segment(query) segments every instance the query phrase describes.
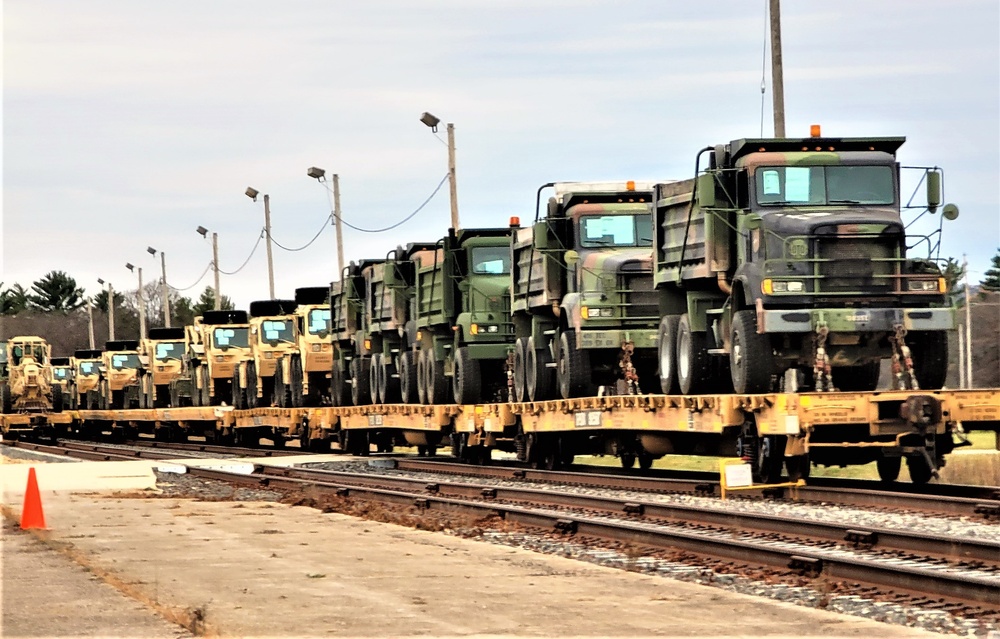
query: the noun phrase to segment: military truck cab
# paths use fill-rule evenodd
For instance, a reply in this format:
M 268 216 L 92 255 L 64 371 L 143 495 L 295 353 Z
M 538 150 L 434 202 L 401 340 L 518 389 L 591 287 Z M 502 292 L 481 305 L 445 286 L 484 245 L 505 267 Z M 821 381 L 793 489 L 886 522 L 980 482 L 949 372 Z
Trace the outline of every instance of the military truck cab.
M 556 193 L 549 199 L 546 217 L 542 219 L 536 202 L 536 221 L 529 227 L 516 230 L 512 238 L 512 312 L 517 338 L 514 354 L 514 387 L 518 401 L 550 399 L 557 394 L 565 398 L 595 394 L 598 385 L 611 393 L 619 392 L 619 381 L 636 391 L 655 388 L 655 352 L 658 312 L 652 277 L 653 232 L 651 211 L 652 183 L 620 182 L 616 183 L 552 183 L 539 188 L 539 201 L 543 190 L 552 187 Z
M 281 358 L 297 352 L 298 331 L 294 315 L 296 304 L 293 300 L 263 300 L 250 303 L 249 338 L 250 357 L 239 364 L 239 370 L 234 379 L 234 392 L 240 396 L 236 404 L 238 408 L 271 407 L 275 402 L 275 375 Z
M 73 370 L 68 389 L 69 405 L 72 410 L 97 410 L 100 406 L 100 400 L 98 392 L 103 364 L 102 351 L 90 349 L 91 350 L 76 350 L 70 360 Z
M 906 138 L 826 138 L 817 136 L 800 139 L 744 139 L 700 151 L 698 165 L 707 153 L 709 164 L 694 180 L 656 187 L 657 265 L 656 283 L 661 293 L 660 363 L 662 392 L 720 392 L 757 393 L 806 387 L 818 390 L 875 390 L 881 359 L 894 357 L 913 387 L 941 388 L 947 366 L 947 331 L 955 327 L 954 312 L 947 299 L 945 281 L 936 262 L 940 226 L 932 238 L 909 236 L 900 212 L 907 207 L 900 195 L 900 167 L 895 154 Z M 941 169 L 925 168 L 921 179 L 927 186 L 927 207 L 915 207 L 934 213 L 941 204 Z M 954 219 L 958 208 L 947 205 L 942 218 Z M 924 248 L 926 258 L 909 255 Z
M 149 330 L 148 337 L 140 343 L 139 353 L 142 366 L 140 370 L 140 408 L 154 408 L 171 407 L 170 383 L 181 376 L 183 372 L 183 360 L 186 350 L 186 330 L 181 327 L 176 328 L 153 328 Z
M 296 325 L 297 349 L 282 356 L 275 374 L 275 400 L 279 407 L 319 406 L 329 402 L 333 361 L 333 349 L 331 331 L 330 287 L 306 287 L 296 289 L 294 319 Z
M 142 366 L 138 350 L 140 342 L 133 340 L 117 340 L 106 342 L 102 358 L 102 362 L 98 392 L 101 410 L 114 409 L 139 408 L 140 403 L 140 391 L 139 372 Z
M 365 261 L 360 263 L 352 263 L 344 269 L 340 280 L 332 283 L 330 291 L 331 335 L 333 354 L 331 377 L 331 401 L 334 406 L 344 406 L 353 405 L 355 393 L 359 398 L 369 397 L 368 385 L 370 376 L 368 360 L 359 359 L 359 353 L 363 345 L 363 340 L 359 343 L 358 334 L 362 327 L 365 308 L 365 270 L 373 261 Z M 356 384 L 360 384 L 362 388 L 355 390 Z

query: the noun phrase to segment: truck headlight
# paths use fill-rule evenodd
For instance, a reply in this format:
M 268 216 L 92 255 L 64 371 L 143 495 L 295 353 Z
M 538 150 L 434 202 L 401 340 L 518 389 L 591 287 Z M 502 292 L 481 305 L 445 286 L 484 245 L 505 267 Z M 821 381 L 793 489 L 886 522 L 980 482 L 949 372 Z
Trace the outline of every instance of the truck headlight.
M 273 359 L 275 354 L 271 351 L 266 351 L 264 354 L 265 359 Z
M 763 294 L 786 293 L 794 293 L 803 292 L 805 287 L 803 281 L 788 280 L 776 281 L 769 279 L 764 279 L 761 286 Z
M 217 363 L 226 361 L 225 360 L 225 356 L 223 355 L 217 355 L 215 359 L 215 360 Z
M 941 282 L 944 282 L 944 278 L 939 278 L 939 280 L 912 280 L 908 281 L 908 290 L 912 292 L 943 292 Z
M 610 307 L 591 308 L 584 306 L 581 309 L 581 315 L 583 319 L 609 318 L 614 317 L 614 309 Z
M 317 344 L 312 344 L 311 347 L 312 352 L 320 352 L 322 349 L 322 344 L 316 343 Z

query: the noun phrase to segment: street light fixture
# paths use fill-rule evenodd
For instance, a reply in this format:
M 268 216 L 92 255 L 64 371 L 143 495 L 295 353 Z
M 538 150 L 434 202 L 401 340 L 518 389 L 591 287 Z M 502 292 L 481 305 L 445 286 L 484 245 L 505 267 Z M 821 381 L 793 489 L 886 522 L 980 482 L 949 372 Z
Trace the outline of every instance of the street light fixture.
M 215 291 L 214 310 L 221 310 L 220 277 L 218 251 L 218 238 L 217 233 L 212 232 L 213 255 L 213 259 L 212 263 L 214 272 L 214 293 Z M 196 230 L 202 237 L 207 239 L 207 235 L 209 230 L 204 227 L 199 225 Z
M 114 291 L 111 283 L 107 281 L 107 293 L 108 291 L 107 301 L 109 328 L 109 341 L 115 341 L 115 328 L 114 305 Z M 102 279 L 98 277 L 97 281 L 103 287 L 106 282 Z
M 265 218 L 266 250 L 268 266 L 269 288 L 270 299 L 275 299 L 273 266 L 272 247 L 271 225 L 270 221 L 269 194 L 263 194 Z M 255 202 L 259 194 L 258 190 L 248 186 L 244 193 Z
M 451 214 L 451 227 L 457 230 L 459 227 L 459 219 L 457 199 L 457 181 L 455 163 L 455 149 L 454 126 L 451 122 L 446 125 L 447 132 L 448 162 Z M 440 119 L 428 112 L 424 112 L 420 117 L 420 121 L 436 133 Z
M 164 327 L 171 328 L 169 297 L 169 293 L 166 275 L 165 254 L 160 250 L 162 276 L 161 289 Z M 147 247 L 147 252 L 154 257 L 157 255 L 157 250 L 152 247 Z
M 142 268 L 138 267 L 137 271 L 138 279 L 138 286 L 137 295 L 139 311 L 140 331 L 140 340 L 145 340 L 147 335 L 146 326 L 146 319 L 144 293 L 142 277 Z M 136 272 L 136 267 L 130 263 L 126 263 L 126 268 L 132 272 Z
M 339 177 L 336 173 L 332 175 L 333 191 L 333 221 L 336 233 L 337 251 L 337 259 L 338 271 L 337 280 L 343 277 L 344 265 L 344 256 L 340 202 L 339 181 Z M 319 182 L 325 182 L 325 170 L 318 167 L 311 167 L 307 169 L 307 176 L 315 179 Z

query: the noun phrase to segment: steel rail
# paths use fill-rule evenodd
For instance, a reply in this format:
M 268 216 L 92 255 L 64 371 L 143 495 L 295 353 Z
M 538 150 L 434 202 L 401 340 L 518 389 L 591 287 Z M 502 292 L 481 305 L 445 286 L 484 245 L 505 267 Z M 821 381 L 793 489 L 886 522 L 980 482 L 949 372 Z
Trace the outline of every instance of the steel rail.
M 665 549 L 679 549 L 718 558 L 799 571 L 805 574 L 850 580 L 890 589 L 954 599 L 961 602 L 993 607 L 1000 605 L 1000 579 L 957 574 L 860 558 L 835 557 L 825 553 L 780 548 L 768 544 L 699 532 L 672 530 L 648 523 L 594 521 L 583 516 L 568 515 L 503 504 L 452 498 L 429 492 L 415 493 L 371 487 L 359 487 L 336 481 L 330 482 L 262 474 L 245 475 L 212 469 L 189 467 L 188 472 L 195 476 L 245 485 L 294 490 L 317 490 L 343 497 L 361 497 L 425 509 L 462 510 L 480 515 L 495 515 L 507 521 L 570 535 L 595 537 L 618 542 L 627 542 Z
M 709 473 L 697 474 L 702 478 L 647 477 L 623 474 L 612 474 L 593 472 L 539 470 L 506 466 L 477 466 L 445 461 L 401 459 L 395 461 L 397 469 L 495 478 L 610 488 L 624 490 L 695 493 L 708 495 L 719 494 L 718 475 Z M 798 501 L 823 502 L 869 507 L 889 508 L 895 510 L 911 510 L 964 516 L 981 515 L 987 517 L 1000 517 L 1000 498 L 992 487 L 968 487 L 980 490 L 981 497 L 968 497 L 935 495 L 874 489 L 870 486 L 846 487 L 829 487 L 811 484 L 797 489 L 794 499 Z M 775 493 L 767 490 L 762 496 L 773 497 Z

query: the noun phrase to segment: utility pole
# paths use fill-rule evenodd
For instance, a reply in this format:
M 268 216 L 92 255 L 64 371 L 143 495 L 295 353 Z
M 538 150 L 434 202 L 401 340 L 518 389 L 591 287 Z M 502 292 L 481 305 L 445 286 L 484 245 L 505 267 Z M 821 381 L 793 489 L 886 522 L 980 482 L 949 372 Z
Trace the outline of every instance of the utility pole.
M 95 336 L 93 316 L 93 308 L 92 301 L 88 296 L 87 303 L 88 322 L 89 330 L 89 347 L 91 350 L 95 350 Z
M 957 332 L 958 337 L 959 355 L 959 389 L 967 389 L 965 375 L 966 369 L 964 364 L 965 356 L 965 329 L 963 325 L 959 324 Z
M 459 218 L 457 196 L 457 186 L 454 126 L 451 122 L 447 126 L 449 177 L 450 194 L 451 216 L 451 227 L 457 231 L 459 228 Z M 778 0 L 772 0 L 774 3 Z
M 145 340 L 147 335 L 146 322 L 145 305 L 142 274 L 142 268 L 137 266 L 138 280 L 138 292 L 137 292 L 139 311 L 140 329 L 140 340 Z
M 215 298 L 214 310 L 221 310 L 220 278 L 219 262 L 218 241 L 218 237 L 216 232 L 213 232 L 212 236 L 213 250 L 214 284 Z
M 332 177 L 333 185 L 334 209 L 334 220 L 336 235 L 338 274 L 336 279 L 339 280 L 343 277 L 344 267 L 344 254 L 342 230 L 341 213 L 339 182 L 339 175 L 334 173 Z
M 269 195 L 265 193 L 264 198 L 265 224 L 265 230 L 267 242 L 266 249 L 268 268 L 269 289 L 270 299 L 275 299 L 274 277 L 272 251 L 272 241 L 269 202 Z
M 114 306 L 114 292 L 112 284 L 109 281 L 108 286 L 108 308 L 109 330 L 109 341 L 115 341 L 115 329 Z
M 162 296 L 164 323 L 165 327 L 170 328 L 171 326 L 171 317 L 169 301 L 169 290 L 167 282 L 165 262 L 165 254 L 162 250 L 160 253 L 161 258 L 162 280 Z
M 783 73 L 780 20 L 780 0 L 770 0 L 769 5 L 771 52 L 772 69 L 771 73 L 772 81 L 774 133 L 775 138 L 785 138 L 785 116 L 783 86 Z
M 966 372 L 966 380 L 969 388 L 974 388 L 972 361 L 973 343 L 973 336 L 971 324 L 971 308 L 970 289 L 968 275 L 968 267 L 967 256 L 963 253 L 963 263 L 965 286 L 965 304 L 966 326 L 966 349 L 967 357 L 965 363 L 967 367 Z

